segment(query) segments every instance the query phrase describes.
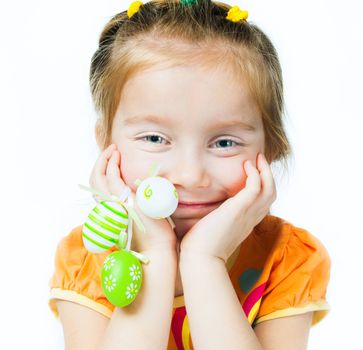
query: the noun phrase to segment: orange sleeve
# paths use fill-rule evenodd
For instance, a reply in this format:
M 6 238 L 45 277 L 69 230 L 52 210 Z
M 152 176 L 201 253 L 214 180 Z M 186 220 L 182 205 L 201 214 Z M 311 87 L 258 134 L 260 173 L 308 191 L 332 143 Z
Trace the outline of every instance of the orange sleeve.
M 327 251 L 320 241 L 304 229 L 298 228 L 291 225 L 291 229 L 286 244 L 281 248 L 270 274 L 270 277 L 257 315 L 254 324 L 268 320 L 281 317 L 313 312 L 312 326 L 318 323 L 328 312 L 330 308 L 326 300 L 326 293 L 330 275 L 330 258 Z
M 101 288 L 100 275 L 103 261 L 106 257 L 114 248 L 103 253 L 93 254 L 87 251 L 83 244 L 82 235 L 82 226 L 78 226 L 59 242 L 56 251 L 54 263 L 55 269 L 52 277 L 49 282 L 50 291 L 49 302 L 49 306 L 54 313 L 58 318 L 58 312 L 56 304 L 56 299 L 68 300 L 88 307 L 108 317 L 111 317 L 114 307 L 105 297 Z

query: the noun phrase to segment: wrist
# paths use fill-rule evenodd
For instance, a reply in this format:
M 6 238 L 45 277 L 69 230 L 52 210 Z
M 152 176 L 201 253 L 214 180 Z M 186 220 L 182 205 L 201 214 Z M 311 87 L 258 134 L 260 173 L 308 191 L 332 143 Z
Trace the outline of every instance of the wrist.
M 168 255 L 172 256 L 176 256 L 176 245 L 171 242 L 156 242 L 139 251 L 142 254 L 149 255 L 147 254 L 158 255 L 163 255 L 167 256 Z
M 151 238 L 145 239 L 140 239 L 140 237 L 137 237 L 133 236 L 133 238 L 131 242 L 131 250 L 136 251 L 141 253 L 147 251 L 175 251 L 176 249 L 176 243 L 174 239 L 149 239 Z
M 145 273 L 149 273 L 146 271 L 156 270 L 163 274 L 168 273 L 166 274 L 172 273 L 175 277 L 178 264 L 178 260 L 176 251 L 166 249 L 162 249 L 159 247 L 161 249 L 152 249 L 144 250 L 140 253 L 149 259 L 147 264 L 142 264 Z
M 199 251 L 190 249 L 181 249 L 179 262 L 181 266 L 184 265 L 193 265 L 203 263 L 217 262 L 222 264 L 225 265 L 225 263 L 223 259 L 209 254 L 204 252 Z

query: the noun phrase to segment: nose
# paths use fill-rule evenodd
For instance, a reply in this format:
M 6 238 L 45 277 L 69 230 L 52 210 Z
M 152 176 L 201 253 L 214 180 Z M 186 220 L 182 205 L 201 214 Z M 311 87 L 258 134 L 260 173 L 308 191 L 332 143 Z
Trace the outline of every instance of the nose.
M 181 187 L 187 189 L 207 188 L 210 184 L 210 175 L 203 161 L 202 157 L 195 153 L 190 153 L 184 152 L 183 155 L 179 154 L 172 159 L 169 163 L 167 168 L 164 169 L 165 174 L 159 176 L 164 176 L 168 178 L 172 182 L 176 188 Z

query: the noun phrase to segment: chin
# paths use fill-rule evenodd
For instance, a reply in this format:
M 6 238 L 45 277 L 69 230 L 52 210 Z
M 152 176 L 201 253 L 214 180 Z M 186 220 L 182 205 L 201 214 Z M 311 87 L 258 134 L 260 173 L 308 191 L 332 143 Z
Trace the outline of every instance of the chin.
M 175 226 L 174 230 L 179 241 L 180 240 L 184 237 L 184 235 L 201 219 L 199 218 L 184 218 L 186 219 L 180 218 L 172 218 L 173 222 L 174 222 Z

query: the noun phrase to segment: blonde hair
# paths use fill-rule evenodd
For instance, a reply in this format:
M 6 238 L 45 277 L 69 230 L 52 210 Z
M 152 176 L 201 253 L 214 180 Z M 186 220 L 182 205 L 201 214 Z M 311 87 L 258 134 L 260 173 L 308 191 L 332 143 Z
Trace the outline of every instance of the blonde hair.
M 128 19 L 126 10 L 112 17 L 103 30 L 99 39 L 99 46 L 92 58 L 90 70 L 90 86 L 95 108 L 100 117 L 97 123 L 99 139 L 104 150 L 111 141 L 112 122 L 119 103 L 123 86 L 132 75 L 142 70 L 157 66 L 163 68 L 171 67 L 187 63 L 209 68 L 223 68 L 235 79 L 246 78 L 251 95 L 255 100 L 261 112 L 265 135 L 265 155 L 269 162 L 280 160 L 286 165 L 291 148 L 283 126 L 282 118 L 284 109 L 282 73 L 277 53 L 269 38 L 255 25 L 243 20 L 235 23 L 225 18 L 231 6 L 225 3 L 208 0 L 198 0 L 196 4 L 185 6 L 176 0 L 152 0 L 142 5 L 137 13 Z

